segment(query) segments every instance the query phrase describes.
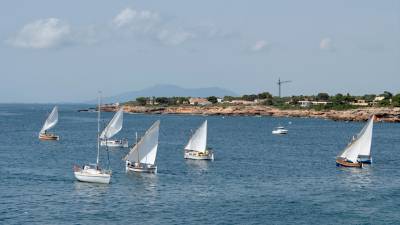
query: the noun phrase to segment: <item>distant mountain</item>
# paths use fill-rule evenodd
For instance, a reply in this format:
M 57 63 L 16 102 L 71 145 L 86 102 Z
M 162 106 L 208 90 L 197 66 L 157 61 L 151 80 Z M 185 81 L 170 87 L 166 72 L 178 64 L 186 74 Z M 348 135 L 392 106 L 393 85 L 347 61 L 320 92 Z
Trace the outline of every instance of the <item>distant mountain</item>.
M 109 97 L 103 97 L 102 100 L 103 103 L 128 102 L 127 101 L 135 100 L 138 97 L 153 97 L 151 96 L 160 97 L 171 97 L 176 96 L 193 97 L 197 97 L 220 96 L 220 97 L 227 96 L 237 96 L 237 94 L 229 90 L 223 89 L 218 87 L 198 88 L 184 88 L 174 85 L 154 85 L 156 86 L 149 87 L 141 90 L 122 93 L 118 95 Z M 96 100 L 86 102 L 89 103 L 95 103 L 98 101 Z

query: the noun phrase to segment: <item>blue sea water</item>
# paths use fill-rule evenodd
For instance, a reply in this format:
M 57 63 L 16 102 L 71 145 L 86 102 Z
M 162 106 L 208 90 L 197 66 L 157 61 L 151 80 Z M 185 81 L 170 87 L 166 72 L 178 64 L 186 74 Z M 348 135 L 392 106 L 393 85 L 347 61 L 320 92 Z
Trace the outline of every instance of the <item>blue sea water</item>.
M 400 154 L 400 124 L 375 123 L 372 147 L 374 164 L 361 169 L 337 168 L 335 164 L 335 156 L 342 150 L 353 135 L 359 132 L 364 124 L 356 122 L 336 122 L 328 120 L 297 118 L 199 116 L 125 114 L 124 128 L 117 137 L 127 137 L 133 143 L 135 131 L 142 135 L 155 120 L 161 120 L 159 147 L 157 159 L 158 174 L 125 174 L 123 159 L 129 149 L 114 149 L 109 151 L 109 164 L 113 172 L 111 184 L 105 185 L 82 183 L 74 180 L 72 166 L 96 161 L 96 136 L 97 126 L 95 113 L 83 112 L 79 113 L 76 109 L 88 107 L 80 105 L 59 105 L 60 120 L 54 131 L 61 136 L 60 142 L 40 142 L 36 136 L 53 105 L 1 104 L 0 109 L 0 224 L 215 224 L 400 224 L 400 178 L 399 174 Z M 215 151 L 215 162 L 183 160 L 183 150 L 192 129 L 196 129 L 206 118 L 209 123 L 208 143 Z M 270 133 L 274 127 L 282 124 L 290 130 L 287 136 L 274 136 Z M 106 152 L 102 151 L 102 165 L 107 168 L 108 157 Z M 112 117 L 112 113 L 103 113 L 103 118 L 106 122 Z

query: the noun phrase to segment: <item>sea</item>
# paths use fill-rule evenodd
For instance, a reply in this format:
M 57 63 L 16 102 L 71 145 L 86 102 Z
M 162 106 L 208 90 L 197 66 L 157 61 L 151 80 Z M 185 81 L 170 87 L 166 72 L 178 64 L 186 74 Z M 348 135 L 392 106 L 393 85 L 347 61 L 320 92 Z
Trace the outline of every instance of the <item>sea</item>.
M 135 133 L 142 135 L 157 120 L 161 121 L 157 160 L 158 174 L 126 173 L 123 157 L 129 152 L 129 148 L 101 149 L 101 167 L 113 169 L 111 183 L 107 185 L 78 182 L 73 176 L 73 166 L 96 162 L 97 149 L 97 114 L 93 112 L 78 112 L 78 109 L 91 107 L 84 105 L 59 105 L 59 124 L 52 130 L 62 138 L 56 142 L 38 141 L 38 134 L 47 116 L 55 105 L 31 104 L 0 104 L 0 224 L 306 224 L 400 224 L 400 124 L 390 123 L 375 123 L 372 144 L 373 164 L 362 168 L 338 168 L 335 164 L 335 157 L 364 126 L 364 122 L 348 122 L 306 118 L 287 118 L 239 116 L 160 115 L 124 114 L 123 130 L 116 137 L 129 139 L 130 145 L 135 142 Z M 215 161 L 184 160 L 183 149 L 192 133 L 204 120 L 208 120 L 208 145 L 214 149 Z M 281 136 L 272 135 L 271 131 L 278 126 L 283 126 L 289 130 L 289 134 Z M 112 117 L 114 113 L 102 113 L 102 128 Z

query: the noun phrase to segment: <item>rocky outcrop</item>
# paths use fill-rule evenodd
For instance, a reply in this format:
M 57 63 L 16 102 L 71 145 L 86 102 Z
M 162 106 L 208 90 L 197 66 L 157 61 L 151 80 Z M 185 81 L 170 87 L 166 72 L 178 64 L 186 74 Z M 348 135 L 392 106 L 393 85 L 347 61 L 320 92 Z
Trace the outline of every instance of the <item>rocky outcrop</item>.
M 286 117 L 298 117 L 321 118 L 344 121 L 364 121 L 369 119 L 370 115 L 375 114 L 377 118 L 377 121 L 392 122 L 400 122 L 400 108 L 376 108 L 372 107 L 340 111 L 332 110 L 322 111 L 318 111 L 310 109 L 282 110 L 277 108 L 265 106 L 172 106 L 168 107 L 142 106 L 124 106 L 124 111 L 128 113 L 168 114 L 205 115 L 245 116 L 252 116 L 259 115 L 263 116 Z M 116 111 L 116 107 L 102 107 L 102 111 Z

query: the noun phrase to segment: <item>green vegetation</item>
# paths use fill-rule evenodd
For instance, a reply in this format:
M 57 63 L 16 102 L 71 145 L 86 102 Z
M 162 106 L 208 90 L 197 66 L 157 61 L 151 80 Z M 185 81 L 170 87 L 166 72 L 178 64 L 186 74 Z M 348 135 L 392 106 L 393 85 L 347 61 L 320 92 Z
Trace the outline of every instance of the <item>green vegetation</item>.
M 303 109 L 326 110 L 345 110 L 363 107 L 400 107 L 400 93 L 394 95 L 387 91 L 386 91 L 378 95 L 372 94 L 368 94 L 361 96 L 353 96 L 348 93 L 344 94 L 339 93 L 334 95 L 322 92 L 315 95 L 307 96 L 302 95 L 298 96 L 284 97 L 280 97 L 274 96 L 268 92 L 264 92 L 257 94 L 246 94 L 242 96 L 224 96 L 222 102 L 218 100 L 218 96 L 210 96 L 206 98 L 197 98 L 190 102 L 190 97 L 138 97 L 135 101 L 131 101 L 124 103 L 125 105 L 148 106 L 170 106 L 189 105 L 202 106 L 212 104 L 217 104 L 222 107 L 226 107 L 232 105 L 263 105 L 276 107 L 280 109 Z

